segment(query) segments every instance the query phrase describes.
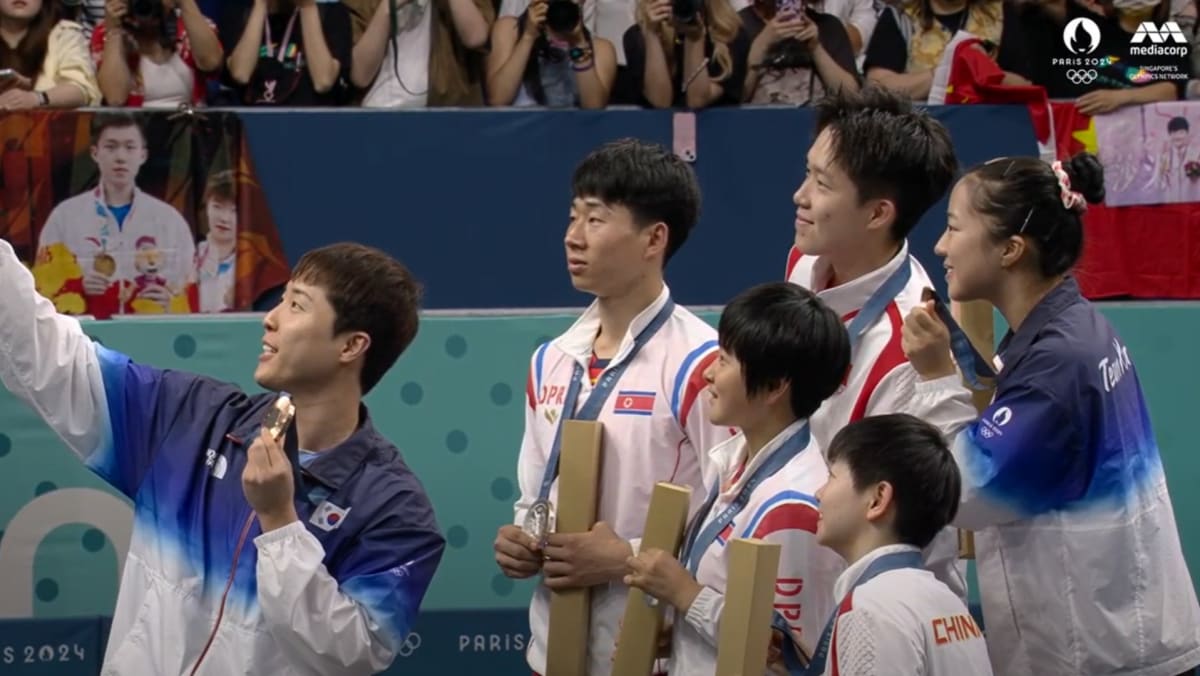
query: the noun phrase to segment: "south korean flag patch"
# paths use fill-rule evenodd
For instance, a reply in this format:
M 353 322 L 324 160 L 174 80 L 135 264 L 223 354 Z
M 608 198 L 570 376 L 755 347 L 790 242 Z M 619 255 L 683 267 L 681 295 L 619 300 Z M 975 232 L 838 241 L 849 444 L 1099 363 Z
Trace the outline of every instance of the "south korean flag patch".
M 326 499 L 317 508 L 310 519 L 311 524 L 325 531 L 331 531 L 339 527 L 345 519 L 351 508 L 342 508 L 335 505 Z

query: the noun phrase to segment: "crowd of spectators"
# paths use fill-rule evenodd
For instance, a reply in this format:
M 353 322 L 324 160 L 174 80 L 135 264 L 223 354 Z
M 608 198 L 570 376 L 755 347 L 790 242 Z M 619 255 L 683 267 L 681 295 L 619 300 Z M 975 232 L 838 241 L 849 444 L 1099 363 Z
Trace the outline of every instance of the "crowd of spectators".
M 699 108 L 749 104 L 805 105 L 832 89 L 876 82 L 921 101 L 929 98 L 938 65 L 959 31 L 980 38 L 984 53 L 1003 71 L 1005 84 L 1043 86 L 1051 98 L 1075 100 L 1090 115 L 1132 104 L 1200 97 L 1200 34 L 1196 29 L 1197 0 L 889 0 L 708 0 L 484 0 L 0 0 L 0 111 L 40 107 L 357 106 L 384 108 L 496 106 Z

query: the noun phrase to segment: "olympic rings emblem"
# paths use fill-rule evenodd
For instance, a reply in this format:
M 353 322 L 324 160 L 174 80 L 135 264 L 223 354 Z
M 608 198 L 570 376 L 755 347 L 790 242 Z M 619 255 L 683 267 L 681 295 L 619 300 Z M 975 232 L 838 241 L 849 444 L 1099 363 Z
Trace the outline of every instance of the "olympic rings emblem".
M 420 634 L 412 631 L 405 639 L 396 652 L 402 657 L 409 657 L 421 646 L 422 640 Z
M 1092 69 L 1069 69 L 1067 72 L 1067 78 L 1074 84 L 1079 85 L 1092 83 L 1098 76 L 1097 70 Z

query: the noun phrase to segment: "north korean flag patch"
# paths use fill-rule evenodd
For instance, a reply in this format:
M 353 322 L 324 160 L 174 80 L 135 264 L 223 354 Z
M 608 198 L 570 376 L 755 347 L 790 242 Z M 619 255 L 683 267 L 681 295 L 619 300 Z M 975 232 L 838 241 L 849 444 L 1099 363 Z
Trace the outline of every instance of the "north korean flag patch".
M 613 414 L 650 416 L 653 412 L 656 397 L 656 393 L 652 392 L 626 390 L 618 392 L 614 400 L 613 409 Z

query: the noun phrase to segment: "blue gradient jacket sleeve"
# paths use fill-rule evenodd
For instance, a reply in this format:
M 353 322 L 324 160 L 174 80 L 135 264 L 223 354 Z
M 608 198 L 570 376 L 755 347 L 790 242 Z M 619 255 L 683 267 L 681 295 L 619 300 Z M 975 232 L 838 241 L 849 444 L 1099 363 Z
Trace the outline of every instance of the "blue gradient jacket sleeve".
M 11 392 L 30 406 L 88 466 L 125 495 L 133 497 L 168 432 L 177 420 L 211 415 L 222 388 L 232 393 L 237 389 L 189 374 L 161 370 L 135 364 L 127 357 L 95 343 L 83 330 L 77 319 L 59 314 L 51 302 L 37 293 L 32 275 L 16 257 L 9 243 L 0 240 L 0 349 L 0 379 Z
M 1068 406 L 1056 392 L 1071 388 L 1063 386 L 1076 381 L 1076 370 L 1069 362 L 1043 351 L 1020 360 L 1015 372 L 1005 374 L 992 403 L 977 420 L 965 428 L 955 437 L 952 447 L 963 480 L 961 505 L 954 524 L 962 528 L 977 529 L 1028 518 L 1061 508 L 1087 492 L 1088 471 L 1083 439 L 1079 430 L 1081 401 Z
M 301 661 L 325 676 L 348 676 L 356 674 L 374 674 L 387 668 L 411 631 L 420 606 L 444 550 L 444 541 L 437 531 L 406 525 L 402 508 L 366 530 L 331 573 L 322 563 L 325 554 L 319 541 L 299 521 L 256 538 L 258 597 L 261 610 L 275 638 L 282 643 L 293 660 Z
M 175 424 L 196 425 L 197 421 L 211 420 L 224 401 L 241 394 L 236 387 L 184 372 L 159 369 L 135 363 L 123 354 L 95 343 L 94 348 L 103 387 L 107 419 L 100 424 L 106 433 L 100 444 L 86 459 L 87 466 L 113 486 L 131 498 L 135 496 L 149 468 Z M 197 446 L 195 450 L 198 454 L 203 447 Z

